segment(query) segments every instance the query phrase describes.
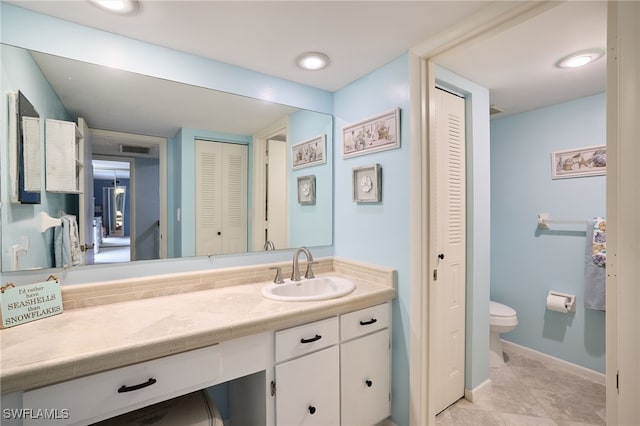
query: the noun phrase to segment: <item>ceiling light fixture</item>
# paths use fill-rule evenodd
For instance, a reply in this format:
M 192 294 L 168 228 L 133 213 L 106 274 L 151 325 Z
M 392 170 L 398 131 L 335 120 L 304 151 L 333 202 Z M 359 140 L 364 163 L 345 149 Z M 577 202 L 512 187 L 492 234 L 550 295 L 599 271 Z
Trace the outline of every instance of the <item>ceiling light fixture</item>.
M 604 49 L 590 49 L 574 53 L 559 60 L 556 64 L 557 67 L 562 68 L 575 68 L 583 66 L 596 60 L 600 58 L 605 54 Z
M 325 68 L 329 65 L 330 61 L 329 57 L 325 54 L 318 52 L 306 52 L 296 57 L 296 62 L 299 67 L 308 70 L 319 70 Z
M 138 10 L 139 6 L 138 0 L 91 0 L 91 2 L 99 7 L 104 10 L 115 13 L 120 14 L 127 14 L 132 13 Z

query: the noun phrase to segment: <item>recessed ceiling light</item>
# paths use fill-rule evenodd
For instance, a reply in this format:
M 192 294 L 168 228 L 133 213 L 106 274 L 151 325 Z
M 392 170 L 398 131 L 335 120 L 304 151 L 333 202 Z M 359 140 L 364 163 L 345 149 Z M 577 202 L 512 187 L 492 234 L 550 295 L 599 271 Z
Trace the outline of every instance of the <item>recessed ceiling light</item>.
M 589 49 L 591 50 L 580 51 L 565 57 L 560 60 L 555 65 L 560 68 L 575 68 L 583 66 L 596 60 L 602 57 L 605 53 L 603 49 Z
M 302 68 L 308 70 L 319 70 L 324 68 L 328 66 L 330 62 L 329 56 L 319 52 L 307 52 L 298 56 L 296 60 L 297 65 Z
M 99 7 L 104 10 L 115 13 L 120 14 L 127 14 L 132 13 L 138 10 L 139 6 L 138 0 L 91 0 L 91 2 Z

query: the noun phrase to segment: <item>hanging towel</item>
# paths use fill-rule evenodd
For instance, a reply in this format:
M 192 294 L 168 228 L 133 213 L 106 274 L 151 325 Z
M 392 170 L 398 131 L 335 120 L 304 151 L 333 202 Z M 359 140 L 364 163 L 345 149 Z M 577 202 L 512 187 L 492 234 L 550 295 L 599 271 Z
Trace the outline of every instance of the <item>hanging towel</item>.
M 81 253 L 79 241 L 79 237 L 77 224 L 75 216 L 69 215 L 61 216 L 61 226 L 56 227 L 54 233 L 54 241 L 55 263 L 55 267 L 65 267 L 79 265 L 81 262 Z
M 598 217 L 593 219 L 593 223 L 587 226 L 585 257 L 585 308 L 605 311 L 606 299 L 605 279 L 606 275 L 606 221 L 602 218 Z

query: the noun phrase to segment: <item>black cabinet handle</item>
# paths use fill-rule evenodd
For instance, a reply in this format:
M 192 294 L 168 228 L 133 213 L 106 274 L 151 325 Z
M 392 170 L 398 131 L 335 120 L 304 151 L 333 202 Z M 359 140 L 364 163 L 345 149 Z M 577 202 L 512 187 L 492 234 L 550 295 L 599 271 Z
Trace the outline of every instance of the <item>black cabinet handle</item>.
M 156 383 L 157 379 L 149 378 L 150 379 L 146 382 L 131 386 L 122 385 L 118 390 L 118 393 L 124 393 L 133 391 L 141 389 L 152 385 Z
M 377 319 L 373 318 L 371 320 L 367 321 L 360 321 L 360 325 L 365 326 L 365 325 L 369 325 L 373 324 L 377 322 Z
M 321 336 L 317 334 L 316 333 L 315 337 L 308 339 L 303 338 L 299 341 L 304 344 L 308 343 L 311 343 L 317 341 L 321 339 Z
M 309 409 L 309 413 L 313 415 L 314 413 L 315 415 L 316 409 L 314 406 L 309 406 L 308 411 Z
M 444 253 L 442 253 L 438 255 L 438 258 L 441 260 L 443 260 L 445 257 Z
M 371 387 L 373 383 L 371 380 L 367 379 L 366 381 L 365 379 L 365 382 L 367 386 L 367 387 Z

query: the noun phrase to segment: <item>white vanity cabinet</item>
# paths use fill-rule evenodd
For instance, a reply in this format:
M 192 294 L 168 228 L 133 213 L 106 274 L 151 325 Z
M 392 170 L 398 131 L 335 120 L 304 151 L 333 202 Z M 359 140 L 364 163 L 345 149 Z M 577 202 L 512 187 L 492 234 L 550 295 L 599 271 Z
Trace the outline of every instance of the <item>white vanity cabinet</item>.
M 373 425 L 390 416 L 390 379 L 391 373 L 390 324 L 391 308 L 389 302 L 379 305 L 309 324 L 281 331 L 275 333 L 276 424 L 280 426 L 299 425 L 349 425 L 360 426 Z
M 340 354 L 341 376 L 341 424 L 345 426 L 373 425 L 390 416 L 390 329 L 390 303 L 379 305 L 340 316 L 341 337 Z
M 275 339 L 276 364 L 275 368 L 276 392 L 276 425 L 338 425 L 340 421 L 339 378 L 339 342 L 338 317 L 328 319 L 276 332 Z

